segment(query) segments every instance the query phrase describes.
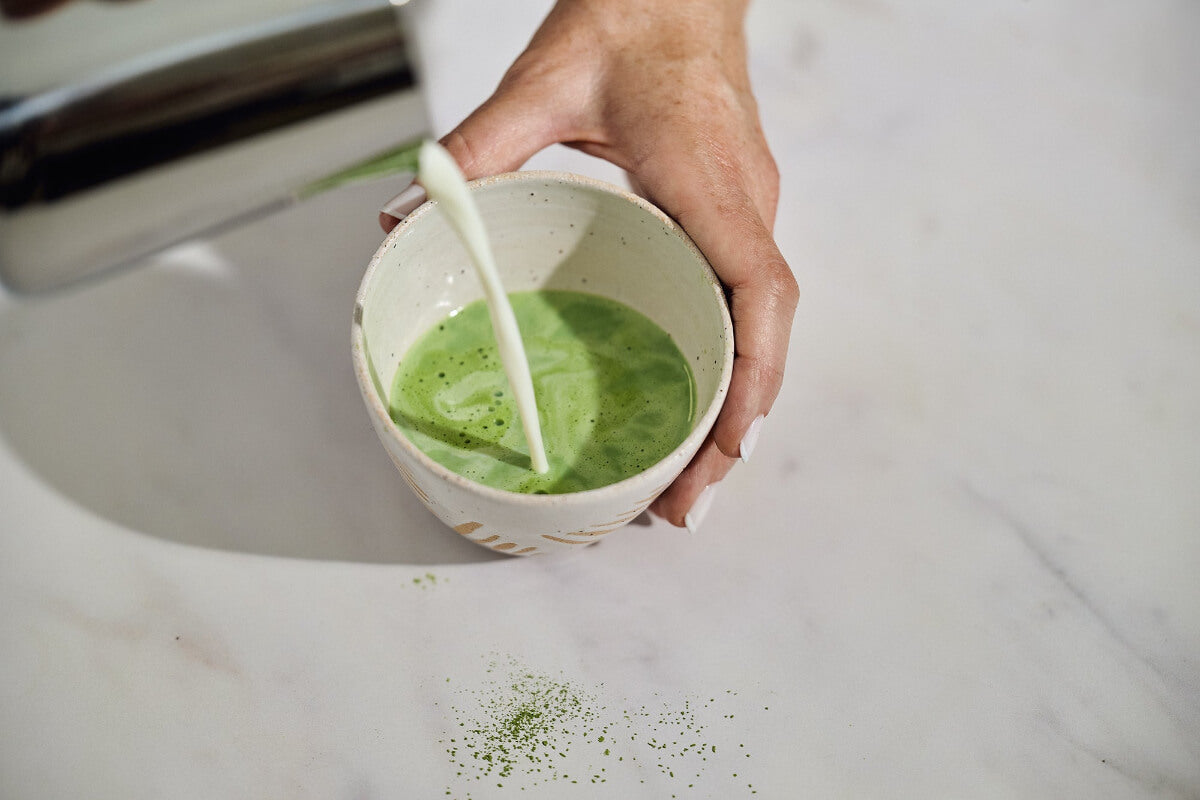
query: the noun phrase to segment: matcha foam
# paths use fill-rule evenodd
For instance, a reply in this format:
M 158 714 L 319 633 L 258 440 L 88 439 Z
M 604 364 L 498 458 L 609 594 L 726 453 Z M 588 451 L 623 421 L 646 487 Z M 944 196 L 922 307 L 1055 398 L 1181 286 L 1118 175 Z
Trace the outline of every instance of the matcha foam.
M 521 423 L 500 360 L 486 305 L 480 300 L 464 307 L 428 330 L 402 358 L 390 395 L 390 415 L 406 436 L 434 461 L 478 483 L 507 491 L 556 494 L 587 490 L 615 483 L 649 468 L 675 449 L 691 431 L 695 415 L 695 386 L 688 363 L 669 335 L 645 316 L 623 304 L 597 295 L 570 291 L 540 291 L 509 294 L 530 364 L 550 470 L 544 474 L 533 473 Z

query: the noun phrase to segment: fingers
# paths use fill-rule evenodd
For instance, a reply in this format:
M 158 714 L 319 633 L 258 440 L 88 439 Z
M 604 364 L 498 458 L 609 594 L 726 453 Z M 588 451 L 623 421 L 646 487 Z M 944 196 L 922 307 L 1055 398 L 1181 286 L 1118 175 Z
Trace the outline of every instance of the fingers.
M 441 140 L 469 179 L 516 169 L 549 144 L 561 141 L 628 171 L 637 190 L 677 220 L 704 253 L 729 293 L 735 332 L 735 357 L 730 387 L 714 428 L 690 465 L 653 505 L 654 511 L 676 525 L 695 527 L 712 496 L 710 488 L 724 477 L 738 459 L 747 460 L 781 387 L 798 292 L 795 277 L 771 237 L 778 199 L 778 173 L 763 136 L 744 69 L 739 20 L 721 17 L 708 36 L 679 37 L 679 19 L 662 26 L 604 25 L 606 15 L 630 9 L 610 4 L 560 3 L 490 99 Z
M 426 200 L 426 194 L 424 188 L 417 183 L 413 182 L 385 204 L 379 215 L 379 222 L 385 233 L 389 232 L 405 217 Z
M 687 106 L 664 104 L 657 113 L 613 105 L 608 140 L 579 146 L 626 169 L 642 192 L 683 226 L 729 291 L 735 334 L 735 359 L 730 388 L 713 431 L 714 444 L 726 457 L 747 459 L 781 387 L 791 329 L 799 295 L 795 278 L 773 239 L 772 230 L 778 202 L 778 172 L 757 119 L 753 102 L 715 74 L 690 96 Z
M 665 210 L 674 215 L 701 249 L 730 293 L 735 336 L 735 362 L 729 391 L 713 431 L 714 443 L 727 458 L 748 458 L 755 439 L 747 436 L 758 419 L 767 415 L 781 388 L 791 329 L 799 295 L 796 281 L 743 183 L 736 176 L 713 174 L 708 182 L 698 181 L 649 187 L 656 197 L 669 203 Z M 672 175 L 684 174 L 678 168 L 668 171 Z
M 694 533 L 712 496 L 704 492 L 720 481 L 738 461 L 749 461 L 768 413 L 781 388 L 788 341 L 798 296 L 795 279 L 771 242 L 769 265 L 730 284 L 732 296 L 732 313 L 736 333 L 734 369 L 729 391 L 716 424 L 697 455 L 676 481 L 656 501 L 650 510 L 675 525 L 688 527 Z
M 751 193 L 763 224 L 772 235 L 777 211 L 779 195 L 779 177 L 778 168 L 773 157 L 767 149 L 764 143 L 761 153 L 762 165 L 754 173 L 752 178 L 753 184 Z
M 456 160 L 468 180 L 518 169 L 533 155 L 558 140 L 553 115 L 546 112 L 542 99 L 533 92 L 522 88 L 506 89 L 502 88 L 440 141 Z
M 654 503 L 651 510 L 671 523 L 695 531 L 711 501 L 714 487 L 738 461 L 749 461 L 765 419 L 781 388 L 791 328 L 798 300 L 798 289 L 793 275 L 760 219 L 754 213 L 736 212 L 713 205 L 713 215 L 694 212 L 684 224 L 730 291 L 735 334 L 735 361 L 729 391 L 715 426 L 697 455 L 680 476 Z M 707 226 L 717 226 L 718 236 Z
M 378 217 L 378 221 L 384 233 L 389 233 L 402 219 L 386 212 L 380 211 Z
M 517 169 L 534 154 L 554 141 L 550 121 L 535 104 L 519 101 L 519 95 L 524 93 L 501 89 L 440 141 L 459 165 L 467 180 Z M 388 232 L 427 198 L 420 184 L 413 183 L 385 204 L 379 215 L 379 223 L 384 232 Z
M 714 441 L 725 455 L 748 460 L 757 440 L 758 431 L 781 389 L 792 323 L 798 301 L 798 289 L 793 274 L 773 244 L 760 243 L 757 268 L 743 276 L 725 281 L 731 292 L 731 311 L 735 332 L 735 357 L 733 374 L 725 403 L 713 430 Z
M 678 527 L 688 527 L 693 533 L 703 520 L 703 512 L 707 511 L 707 502 L 712 496 L 701 499 L 705 491 L 723 479 L 736 462 L 720 452 L 710 435 L 704 442 L 694 458 L 676 480 L 651 504 L 650 511 Z
M 584 135 L 575 120 L 580 115 L 571 112 L 572 106 L 561 99 L 566 79 L 556 73 L 525 79 L 528 71 L 519 68 L 519 62 L 510 71 L 494 94 L 440 141 L 458 164 L 467 180 L 519 169 L 532 156 L 551 144 Z M 379 224 L 387 233 L 426 198 L 419 184 L 412 184 L 385 205 L 379 216 Z
M 732 286 L 732 314 L 736 333 L 734 369 L 729 391 L 716 424 L 694 459 L 677 479 L 651 506 L 651 511 L 676 526 L 686 527 L 694 533 L 708 508 L 716 484 L 723 479 L 738 461 L 749 462 L 765 419 L 781 388 L 788 340 L 798 297 L 795 280 L 776 250 L 776 263 Z

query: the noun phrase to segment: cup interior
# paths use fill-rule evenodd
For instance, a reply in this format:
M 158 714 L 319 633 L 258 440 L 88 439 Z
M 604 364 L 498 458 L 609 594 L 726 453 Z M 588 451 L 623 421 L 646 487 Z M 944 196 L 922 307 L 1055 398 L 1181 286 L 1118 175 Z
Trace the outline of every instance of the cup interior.
M 692 368 L 697 393 L 693 434 L 712 425 L 730 378 L 733 349 L 732 328 L 721 285 L 703 256 L 678 225 L 650 203 L 609 184 L 563 173 L 519 172 L 472 181 L 471 189 L 489 234 L 502 281 L 509 292 L 543 289 L 564 289 L 598 294 L 622 302 L 650 318 L 671 335 Z M 436 203 L 425 203 L 392 231 L 370 264 L 358 296 L 355 357 L 369 374 L 375 397 L 371 413 L 387 415 L 389 393 L 402 356 L 423 333 L 453 311 L 484 296 L 482 288 L 464 247 Z M 385 429 L 412 450 L 417 450 L 388 418 Z

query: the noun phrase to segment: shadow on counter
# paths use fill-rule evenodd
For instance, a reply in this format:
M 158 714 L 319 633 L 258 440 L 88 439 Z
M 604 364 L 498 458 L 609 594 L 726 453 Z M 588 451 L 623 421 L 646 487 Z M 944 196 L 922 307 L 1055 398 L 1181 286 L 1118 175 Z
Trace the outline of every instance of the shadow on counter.
M 372 430 L 351 370 L 350 317 L 355 292 L 368 260 L 381 238 L 374 212 L 394 187 L 372 183 L 333 192 L 205 242 L 178 247 L 137 268 L 55 295 L 0 301 L 0 436 L 50 486 L 98 515 L 145 534 L 194 546 L 289 557 L 360 562 L 435 564 L 490 561 L 502 557 L 466 541 L 442 525 L 404 485 Z

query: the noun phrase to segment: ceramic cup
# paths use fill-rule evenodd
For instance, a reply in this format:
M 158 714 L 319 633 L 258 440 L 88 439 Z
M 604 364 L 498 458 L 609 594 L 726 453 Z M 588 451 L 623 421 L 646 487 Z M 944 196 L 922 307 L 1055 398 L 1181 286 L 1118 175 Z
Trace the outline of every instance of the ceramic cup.
M 489 233 L 505 290 L 564 289 L 599 294 L 620 301 L 650 318 L 671 335 L 693 369 L 697 392 L 696 418 L 692 431 L 670 455 L 639 474 L 605 487 L 568 494 L 520 494 L 479 485 L 436 463 L 411 443 L 390 418 L 388 397 L 401 357 L 423 333 L 451 312 L 483 296 L 483 289 L 464 249 L 436 202 L 427 202 L 412 212 L 390 233 L 371 260 L 358 293 L 354 314 L 352 354 L 358 383 L 376 432 L 404 480 L 432 513 L 459 534 L 484 547 L 515 555 L 532 555 L 579 548 L 594 543 L 637 517 L 683 470 L 710 431 L 727 392 L 733 364 L 733 329 L 722 287 L 705 258 L 677 224 L 650 203 L 609 184 L 562 172 L 517 172 L 480 179 L 469 184 Z

